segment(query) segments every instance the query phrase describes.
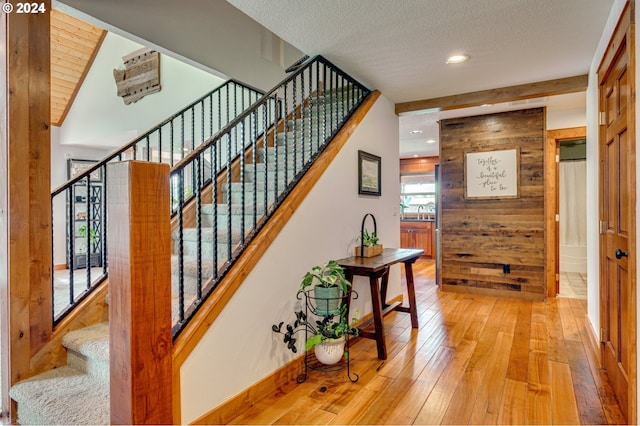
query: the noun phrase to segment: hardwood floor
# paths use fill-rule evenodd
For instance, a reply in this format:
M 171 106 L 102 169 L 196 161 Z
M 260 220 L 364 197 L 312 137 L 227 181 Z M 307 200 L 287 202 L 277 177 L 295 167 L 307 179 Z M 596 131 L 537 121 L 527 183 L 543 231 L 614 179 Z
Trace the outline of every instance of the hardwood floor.
M 344 371 L 329 373 L 311 371 L 303 384 L 290 383 L 234 419 L 232 424 L 621 424 L 625 422 L 606 377 L 599 367 L 599 356 L 587 342 L 589 337 L 585 322 L 585 300 L 560 298 L 543 303 L 439 292 L 434 283 L 434 265 L 432 261 L 419 261 L 414 266 L 420 328 L 412 331 L 408 314 L 393 313 L 385 317 L 388 357 L 384 363 L 377 358 L 374 340 L 359 338 L 351 346 L 351 370 L 359 374 L 359 381 L 351 384 Z

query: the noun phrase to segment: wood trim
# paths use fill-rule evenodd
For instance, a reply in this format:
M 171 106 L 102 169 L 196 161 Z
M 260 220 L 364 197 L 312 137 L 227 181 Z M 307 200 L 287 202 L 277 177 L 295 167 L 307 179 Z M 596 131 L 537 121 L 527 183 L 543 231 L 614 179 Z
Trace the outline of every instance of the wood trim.
M 579 127 L 551 130 L 546 131 L 545 160 L 545 257 L 547 292 L 547 297 L 556 297 L 557 293 L 556 288 L 556 274 L 559 269 L 559 237 L 555 217 L 559 212 L 559 208 L 557 198 L 559 191 L 558 181 L 559 171 L 558 163 L 556 161 L 556 148 L 561 140 L 586 137 L 586 126 Z
M 192 424 L 202 425 L 213 424 L 227 424 L 247 410 L 252 407 L 259 401 L 268 396 L 272 395 L 281 389 L 297 385 L 296 379 L 303 371 L 303 363 L 304 353 L 287 363 L 272 373 L 218 406 L 193 421 Z M 364 324 L 373 319 L 373 312 L 359 320 L 358 325 Z M 403 304 L 403 295 L 400 295 L 387 302 L 390 305 L 397 302 Z
M 67 269 L 67 265 L 65 264 L 56 264 L 58 265 L 54 265 L 54 271 L 66 270 Z
M 58 126 L 62 126 L 63 123 L 80 89 L 81 88 L 86 77 L 91 68 L 94 61 L 100 49 L 107 34 L 107 30 L 103 30 L 97 43 L 93 50 L 93 51 L 84 68 L 82 74 L 78 80 L 71 95 L 66 103 L 64 110 L 56 122 L 53 122 L 52 125 Z
M 539 82 L 467 93 L 443 97 L 398 103 L 395 106 L 395 113 L 399 115 L 427 110 L 436 110 L 443 111 L 478 106 L 488 103 L 499 103 L 579 92 L 585 91 L 588 83 L 588 75 L 583 75 Z
M 374 104 L 380 95 L 379 90 L 370 94 L 350 118 L 284 201 L 276 213 L 261 230 L 253 241 L 246 248 L 232 269 L 219 284 L 215 292 L 207 300 L 174 343 L 173 360 L 174 376 L 179 375 L 180 368 L 206 332 L 250 272 L 299 206 L 344 145 Z
M 9 147 L 7 143 L 0 143 L 0 353 L 8 354 L 10 349 L 9 338 L 10 334 L 8 304 L 10 296 L 9 289 L 9 224 L 8 217 L 9 205 L 7 196 L 9 192 Z M 0 363 L 0 414 L 9 419 L 9 408 L 10 404 L 9 393 L 10 384 L 9 375 L 9 360 L 2 356 L 3 359 Z M 0 140 L 9 141 L 8 121 L 10 116 L 7 101 L 0 103 Z M 8 44 L 7 28 L 9 14 L 3 13 L 0 17 L 0 46 L 7 50 Z M 3 77 L 0 81 L 0 98 L 6 100 L 8 96 L 8 79 Z M 9 71 L 7 55 L 3 53 L 0 57 L 0 71 L 6 76 Z

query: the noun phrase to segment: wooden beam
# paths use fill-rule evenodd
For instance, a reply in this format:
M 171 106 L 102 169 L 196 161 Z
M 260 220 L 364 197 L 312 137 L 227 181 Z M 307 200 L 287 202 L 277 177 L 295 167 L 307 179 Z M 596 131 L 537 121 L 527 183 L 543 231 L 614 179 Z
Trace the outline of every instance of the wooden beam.
M 107 173 L 108 241 L 111 297 L 109 307 L 110 329 L 110 378 L 111 424 L 172 424 L 172 345 L 171 322 L 171 248 L 170 219 L 166 207 L 170 204 L 169 165 L 134 161 L 109 164 Z
M 588 80 L 588 74 L 577 76 L 520 85 L 500 88 L 442 97 L 398 103 L 395 106 L 395 113 L 399 115 L 424 111 L 443 111 L 478 106 L 485 104 L 492 104 L 564 94 L 586 91 Z
M 46 12 L 37 14 L 2 14 L 3 49 L 7 55 L 2 55 L 3 95 L 2 117 L 0 123 L 3 136 L 0 151 L 0 214 L 0 285 L 2 296 L 2 311 L 3 411 L 8 409 L 8 387 L 35 374 L 30 367 L 31 358 L 49 341 L 52 330 L 52 272 L 50 174 L 50 43 L 50 0 L 45 0 L 43 4 Z M 10 415 L 16 417 L 12 409 Z

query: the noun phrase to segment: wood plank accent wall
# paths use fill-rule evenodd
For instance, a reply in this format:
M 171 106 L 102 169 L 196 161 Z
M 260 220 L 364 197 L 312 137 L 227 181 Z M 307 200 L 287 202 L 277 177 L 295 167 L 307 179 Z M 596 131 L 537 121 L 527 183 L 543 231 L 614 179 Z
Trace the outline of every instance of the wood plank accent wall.
M 134 161 L 109 164 L 107 177 L 108 213 L 110 268 L 110 374 L 111 424 L 172 424 L 173 391 L 172 384 L 171 284 L 171 246 L 170 219 L 165 207 L 170 204 L 169 185 L 169 165 Z
M 510 297 L 528 300 L 545 300 L 546 294 L 544 256 L 545 252 L 544 179 L 545 108 L 532 109 L 480 116 L 443 120 L 440 124 L 441 220 L 441 282 L 443 290 Z M 520 148 L 520 198 L 502 199 L 464 199 L 464 152 L 492 151 Z M 503 273 L 504 264 L 509 264 L 510 273 Z
M 9 356 L 8 385 L 35 374 L 30 364 L 31 357 L 41 349 L 50 338 L 52 326 L 51 268 L 51 212 L 50 189 L 50 86 L 50 0 L 44 0 L 45 14 L 2 14 L 5 57 L 2 72 L 8 83 L 8 88 L 4 87 L 2 130 L 3 136 L 0 151 L 0 200 L 0 221 L 2 237 L 0 252 L 0 285 L 2 289 L 3 303 L 3 335 L 8 334 L 10 340 L 3 340 L 2 357 Z M 7 397 L 3 388 L 3 399 Z M 7 407 L 4 399 L 3 410 Z

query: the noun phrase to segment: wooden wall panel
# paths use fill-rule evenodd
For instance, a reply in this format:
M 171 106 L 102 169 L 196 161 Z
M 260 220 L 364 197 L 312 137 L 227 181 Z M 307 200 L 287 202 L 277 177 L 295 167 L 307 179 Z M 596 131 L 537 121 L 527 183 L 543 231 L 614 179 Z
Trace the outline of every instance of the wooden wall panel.
M 471 117 L 443 120 L 440 124 L 441 250 L 441 282 L 443 290 L 496 295 L 532 300 L 544 300 L 546 296 L 545 275 L 544 157 L 545 141 L 545 108 L 534 109 Z M 464 195 L 464 152 L 491 151 L 520 148 L 520 197 L 507 199 L 466 199 Z M 509 265 L 510 273 L 504 273 L 504 264 Z

